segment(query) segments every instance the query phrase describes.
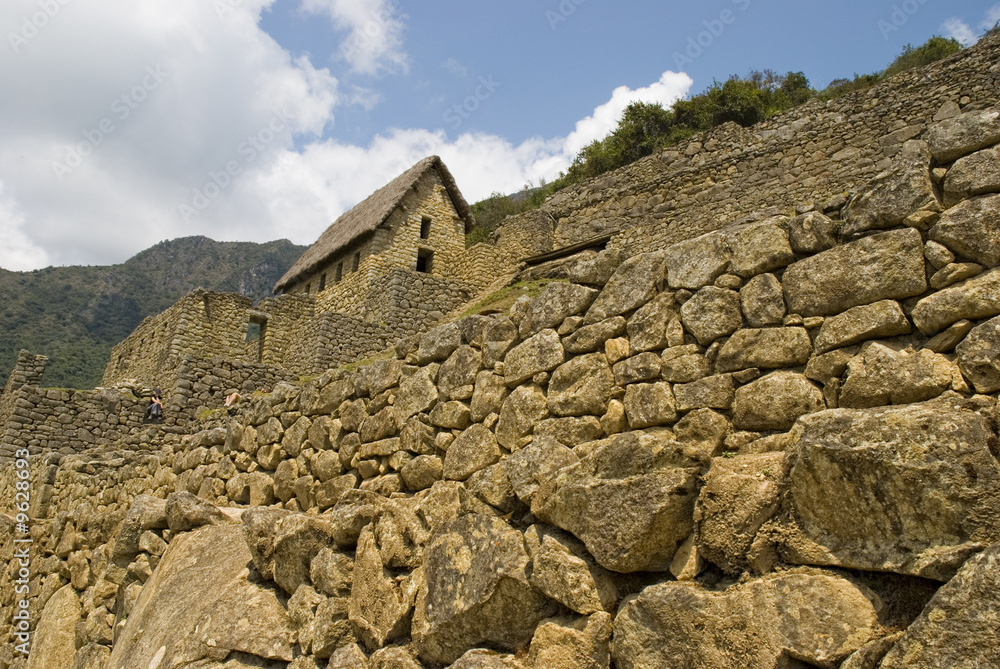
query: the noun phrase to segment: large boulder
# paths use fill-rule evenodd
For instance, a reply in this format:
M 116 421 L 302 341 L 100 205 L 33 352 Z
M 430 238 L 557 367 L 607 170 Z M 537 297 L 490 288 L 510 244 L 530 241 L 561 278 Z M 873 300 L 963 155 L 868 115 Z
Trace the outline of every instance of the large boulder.
M 288 614 L 272 586 L 250 577 L 247 567 L 252 558 L 239 525 L 204 526 L 195 531 L 175 537 L 144 587 L 117 639 L 107 666 L 116 669 L 157 666 L 166 657 L 173 666 L 197 666 L 201 662 L 225 660 L 230 654 L 242 654 L 259 663 L 269 660 L 292 662 L 294 633 Z
M 987 267 L 993 267 L 1000 264 L 1000 195 L 988 195 L 967 200 L 945 211 L 929 233 L 931 239 L 942 244 L 957 254 Z
M 788 328 L 741 329 L 736 331 L 721 348 L 716 362 L 716 371 L 722 373 L 751 368 L 770 369 L 795 367 L 805 365 L 812 353 L 813 348 L 809 335 L 805 329 L 800 327 L 786 327 Z
M 680 312 L 684 327 L 703 345 L 707 345 L 719 338 L 731 334 L 743 325 L 739 294 L 734 291 L 714 286 L 708 286 L 701 289 L 682 306 Z
M 583 312 L 589 307 L 598 294 L 597 290 L 572 283 L 554 282 L 547 285 L 537 297 L 529 303 L 524 317 L 519 324 L 520 336 L 525 337 L 547 328 L 557 328 L 566 318 Z
M 905 404 L 933 399 L 952 387 L 961 374 L 956 365 L 944 356 L 927 349 L 916 351 L 911 348 L 896 351 L 878 342 L 869 342 L 862 349 L 861 353 L 849 361 L 847 375 L 839 395 L 839 406 L 845 408 L 865 408 L 893 404 Z
M 894 158 L 890 169 L 877 175 L 869 187 L 850 198 L 843 210 L 843 233 L 851 235 L 873 229 L 883 229 L 899 225 L 910 215 L 922 209 L 936 208 L 938 204 L 930 174 L 930 153 L 925 142 L 917 140 L 910 140 L 904 144 L 902 151 Z
M 615 382 L 615 378 L 603 353 L 595 353 L 576 357 L 558 367 L 553 373 L 548 385 L 548 406 L 551 413 L 557 416 L 603 415 L 611 398 Z
M 693 529 L 693 510 L 696 497 L 697 469 L 672 466 L 670 453 L 635 435 L 620 435 L 597 447 L 578 463 L 562 469 L 539 488 L 532 499 L 532 512 L 539 518 L 570 532 L 582 540 L 600 565 L 613 571 L 623 572 L 664 570 L 668 568 L 676 550 Z
M 977 320 L 994 316 L 1000 314 L 1000 267 L 932 294 L 919 301 L 914 308 L 912 314 L 913 322 L 922 333 L 929 335 L 936 333 L 961 320 Z
M 586 314 L 585 324 L 593 324 L 611 317 L 620 315 L 638 308 L 653 298 L 665 279 L 665 253 L 661 251 L 635 255 L 620 264 Z
M 1000 545 L 995 545 L 970 559 L 952 579 L 938 590 L 919 617 L 905 632 L 902 637 L 881 662 L 880 669 L 936 669 L 942 667 L 1000 667 L 1000 644 L 996 643 L 995 636 L 1000 620 Z
M 413 623 L 412 634 L 422 660 L 428 663 L 448 664 L 456 661 L 470 648 L 486 645 L 513 651 L 528 646 L 537 623 L 553 612 L 546 597 L 531 585 L 528 579 L 529 560 L 522 535 L 499 519 L 473 513 L 461 517 L 443 526 L 426 549 Z
M 513 387 L 531 378 L 537 373 L 550 371 L 562 364 L 565 358 L 565 353 L 558 334 L 554 329 L 544 329 L 516 346 L 508 352 L 504 360 L 504 373 L 506 385 Z
M 521 439 L 531 433 L 537 423 L 549 416 L 548 404 L 545 395 L 537 385 L 520 385 L 503 402 L 495 432 L 498 443 L 508 450 L 515 450 L 519 448 Z
M 963 375 L 971 381 L 976 391 L 980 393 L 993 393 L 1000 390 L 1000 324 L 1000 318 L 994 318 L 973 328 L 962 342 L 956 347 L 957 361 Z
M 777 371 L 763 377 L 736 390 L 733 406 L 733 424 L 738 429 L 755 431 L 788 430 L 800 416 L 822 410 L 826 407 L 822 392 L 802 374 L 786 371 Z
M 30 652 L 27 665 L 28 669 L 46 669 L 58 667 L 71 667 L 76 653 L 75 641 L 77 624 L 80 620 L 82 609 L 80 600 L 71 584 L 67 584 L 55 592 L 46 602 L 30 644 Z
M 348 613 L 352 625 L 358 638 L 370 651 L 378 649 L 388 642 L 405 635 L 409 628 L 415 592 L 415 584 L 407 582 L 401 586 L 386 568 L 383 558 L 371 529 L 367 527 L 361 534 L 353 567 L 353 582 Z
M 826 319 L 820 329 L 815 341 L 816 353 L 822 353 L 871 339 L 894 337 L 910 333 L 912 328 L 899 303 L 893 300 L 883 300 L 871 304 L 854 307 L 842 313 Z
M 887 299 L 901 299 L 922 294 L 927 288 L 922 239 L 919 230 L 908 228 L 876 234 L 823 252 L 790 265 L 786 270 L 782 279 L 786 299 L 791 312 L 806 316 L 824 316 L 841 313 L 852 307 Z
M 943 185 L 945 206 L 951 207 L 958 203 L 962 200 L 977 195 L 1000 192 L 1000 146 L 990 149 L 978 152 L 960 159 L 948 171 Z
M 1000 110 L 991 109 L 969 112 L 943 121 L 930 127 L 927 136 L 927 142 L 934 159 L 941 163 L 947 163 L 975 151 L 1000 143 Z
M 780 533 L 784 560 L 794 564 L 829 565 L 861 570 L 884 571 L 947 580 L 968 556 L 1000 538 L 1000 466 L 993 454 L 997 449 L 997 437 L 987 419 L 977 413 L 938 402 L 862 410 L 834 409 L 802 417 L 795 429 L 795 461 L 790 473 L 787 516 Z
M 877 612 L 869 591 L 844 578 L 816 571 L 795 571 L 770 575 L 715 593 L 693 583 L 671 582 L 650 586 L 623 604 L 614 622 L 613 658 L 618 669 L 660 669 L 664 667 L 695 667 L 709 669 L 773 669 L 777 667 L 812 666 L 832 669 L 876 634 L 878 627 Z

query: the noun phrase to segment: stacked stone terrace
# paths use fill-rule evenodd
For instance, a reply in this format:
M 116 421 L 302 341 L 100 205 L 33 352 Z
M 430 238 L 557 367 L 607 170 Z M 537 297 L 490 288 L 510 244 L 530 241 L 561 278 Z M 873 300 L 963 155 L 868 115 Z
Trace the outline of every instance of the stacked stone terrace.
M 909 669 L 1000 665 L 993 624 L 1000 610 L 1000 412 L 1000 110 L 953 114 L 902 145 L 886 171 L 845 199 L 722 229 L 673 245 L 624 257 L 617 249 L 580 254 L 536 299 L 522 298 L 505 314 L 466 317 L 397 344 L 394 357 L 296 382 L 251 397 L 236 412 L 134 452 L 128 440 L 72 455 L 33 458 L 33 610 L 39 622 L 31 667 L 113 667 L 470 668 L 801 667 Z M 0 577 L 3 611 L 13 611 L 13 570 Z M 6 470 L 0 484 L 12 491 L 15 473 Z M 27 666 L 9 652 L 0 666 Z

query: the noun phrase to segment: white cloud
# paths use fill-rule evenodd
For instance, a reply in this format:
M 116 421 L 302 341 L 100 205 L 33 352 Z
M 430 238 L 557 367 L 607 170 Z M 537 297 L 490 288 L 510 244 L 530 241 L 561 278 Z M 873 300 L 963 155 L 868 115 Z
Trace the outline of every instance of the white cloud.
M 659 80 L 648 87 L 632 90 L 625 86 L 620 86 L 613 91 L 611 99 L 606 103 L 596 108 L 592 115 L 578 122 L 575 129 L 567 139 L 566 148 L 569 153 L 575 154 L 595 140 L 601 139 L 615 129 L 625 109 L 633 102 L 659 103 L 666 107 L 687 94 L 693 82 L 687 74 L 668 71 L 662 74 Z
M 460 78 L 464 78 L 468 76 L 468 68 L 455 58 L 449 58 L 442 64 L 442 68 L 446 71 Z
M 981 21 L 978 27 L 983 31 L 987 31 L 997 26 L 1000 21 L 1000 3 L 998 3 L 989 8 L 983 21 Z
M 330 221 L 425 156 L 442 155 L 470 202 L 554 177 L 569 166 L 579 148 L 611 131 L 628 102 L 639 100 L 669 104 L 692 85 L 686 75 L 666 72 L 655 84 L 635 90 L 620 86 L 566 137 L 535 138 L 516 144 L 496 135 L 469 132 L 450 138 L 443 129 L 387 129 L 361 147 L 326 137 L 339 105 L 354 104 L 370 110 L 379 102 L 379 90 L 341 84 L 329 70 L 315 67 L 308 57 L 293 58 L 259 28 L 260 14 L 275 0 L 180 0 L 123 4 L 109 0 L 62 4 L 60 13 L 0 61 L 5 103 L 0 109 L 0 267 L 29 270 L 49 264 L 116 264 L 161 240 L 200 234 L 219 240 L 268 241 L 285 237 L 303 245 L 314 241 Z M 37 0 L 8 0 L 0 10 L 0 25 L 15 26 L 38 10 Z M 306 0 L 351 15 L 370 5 L 342 0 Z M 382 46 L 383 61 L 374 50 L 367 55 L 384 68 L 399 60 Z
M 348 31 L 348 36 L 341 44 L 339 53 L 348 63 L 354 71 L 371 75 L 408 71 L 409 58 L 403 49 L 402 33 L 404 28 L 403 17 L 396 5 L 389 0 L 302 0 L 302 8 L 305 12 L 328 16 L 337 28 Z
M 957 17 L 953 17 L 946 20 L 941 27 L 947 37 L 955 39 L 966 47 L 975 43 L 977 39 L 976 35 L 972 28 L 966 23 Z

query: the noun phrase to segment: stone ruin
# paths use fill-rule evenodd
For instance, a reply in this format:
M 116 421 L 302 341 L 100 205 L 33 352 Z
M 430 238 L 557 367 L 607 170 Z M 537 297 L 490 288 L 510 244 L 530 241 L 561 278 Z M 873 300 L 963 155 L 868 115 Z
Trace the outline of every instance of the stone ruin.
M 1000 46 L 995 38 L 943 62 L 836 103 L 913 128 L 883 143 L 879 171 L 842 192 L 825 192 L 822 178 L 791 208 L 775 186 L 775 210 L 698 230 L 679 240 L 635 246 L 650 231 L 623 222 L 605 251 L 587 250 L 530 270 L 556 280 L 503 313 L 445 320 L 422 334 L 395 341 L 391 356 L 306 377 L 255 377 L 281 368 L 176 350 L 192 398 L 164 425 L 141 424 L 142 402 L 121 390 L 76 391 L 40 388 L 44 359 L 24 353 L 1 398 L 6 569 L 0 577 L 5 645 L 0 669 L 251 668 L 651 669 L 660 667 L 877 669 L 1000 666 L 994 628 L 1000 616 L 1000 113 L 997 106 Z M 579 189 L 598 212 L 602 190 L 634 178 L 633 191 L 656 190 L 635 175 L 659 162 L 658 184 L 680 178 L 660 155 Z M 274 384 L 229 410 L 201 401 L 232 380 Z M 924 98 L 907 100 L 908 85 L 938 81 L 934 110 Z M 20 608 L 18 553 L 28 546 L 27 609 Z M 17 651 L 19 610 L 29 610 L 30 656 Z M 892 120 L 919 105 L 924 119 Z M 555 239 L 574 222 L 556 216 Z M 849 155 L 863 163 L 868 144 Z M 659 228 L 679 234 L 677 220 Z

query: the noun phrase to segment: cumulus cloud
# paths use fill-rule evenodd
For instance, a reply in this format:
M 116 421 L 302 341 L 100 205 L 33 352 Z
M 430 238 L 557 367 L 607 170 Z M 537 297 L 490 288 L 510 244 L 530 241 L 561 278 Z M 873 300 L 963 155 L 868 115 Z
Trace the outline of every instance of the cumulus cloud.
M 440 128 L 390 128 L 361 145 L 332 138 L 335 111 L 351 104 L 368 110 L 380 103 L 379 89 L 343 84 L 326 68 L 317 67 L 308 56 L 294 58 L 260 28 L 260 16 L 275 0 L 179 0 L 122 4 L 111 0 L 66 3 L 40 26 L 21 35 L 20 27 L 38 11 L 38 0 L 8 0 L 0 11 L 0 25 L 11 26 L 18 43 L 0 61 L 5 103 L 0 113 L 0 267 L 22 270 L 48 265 L 117 263 L 161 240 L 200 234 L 219 240 L 267 241 L 284 238 L 310 244 L 335 218 L 419 160 L 434 153 L 443 156 L 470 202 L 554 177 L 569 166 L 578 149 L 612 130 L 626 105 L 634 100 L 669 104 L 692 85 L 686 75 L 666 72 L 655 84 L 635 90 L 620 86 L 567 136 L 529 139 L 516 144 L 493 134 L 470 132 L 451 137 Z M 366 8 L 395 12 L 388 4 L 325 0 L 303 0 L 363 31 Z M 355 66 L 388 69 L 406 60 L 391 39 L 356 56 Z M 399 13 L 393 13 L 388 32 L 399 37 Z
M 574 154 L 595 140 L 601 139 L 614 130 L 626 107 L 633 102 L 660 103 L 666 108 L 687 94 L 693 82 L 687 74 L 668 71 L 663 73 L 658 81 L 646 87 L 634 90 L 622 85 L 615 89 L 610 100 L 595 109 L 592 115 L 578 122 L 575 129 L 569 136 L 566 143 L 567 151 Z
M 337 28 L 347 31 L 349 36 L 341 43 L 339 53 L 356 72 L 372 75 L 408 71 L 409 59 L 403 48 L 404 17 L 397 6 L 389 0 L 303 0 L 302 7 L 305 12 L 327 16 Z
M 965 46 L 969 46 L 975 43 L 977 40 L 976 34 L 970 26 L 962 20 L 956 17 L 952 17 L 945 21 L 942 27 L 946 37 L 955 39 Z
M 980 22 L 979 26 L 983 31 L 987 31 L 1000 24 L 1000 3 L 998 3 L 989 8 L 983 21 Z

